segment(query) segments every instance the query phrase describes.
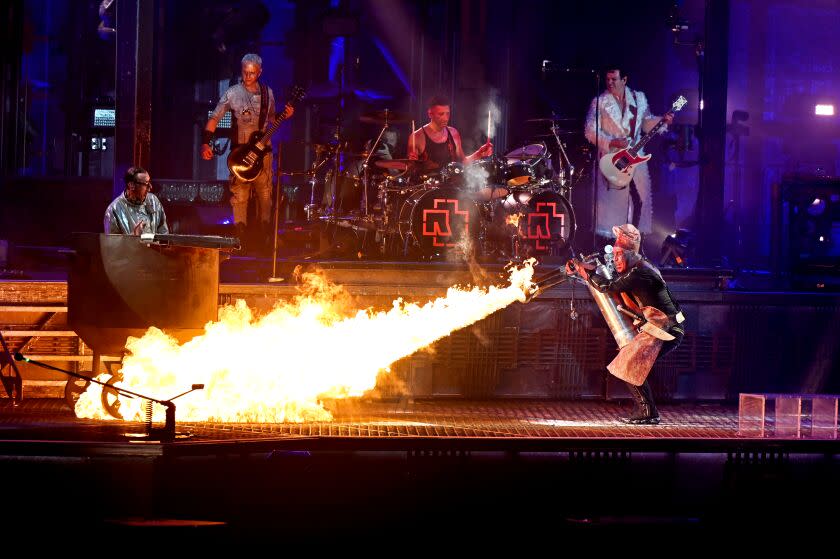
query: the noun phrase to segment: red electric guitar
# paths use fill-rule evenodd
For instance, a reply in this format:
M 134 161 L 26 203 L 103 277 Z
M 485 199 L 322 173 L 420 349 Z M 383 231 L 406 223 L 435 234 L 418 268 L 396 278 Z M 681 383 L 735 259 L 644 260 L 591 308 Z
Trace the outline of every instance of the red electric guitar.
M 656 125 L 637 142 L 633 145 L 613 153 L 605 154 L 599 161 L 600 170 L 611 184 L 620 188 L 626 187 L 632 179 L 635 167 L 639 164 L 649 160 L 651 155 L 638 156 L 638 153 L 659 130 L 665 123 L 661 119 Z M 671 112 L 679 112 L 687 102 L 685 96 L 679 96 L 672 105 Z

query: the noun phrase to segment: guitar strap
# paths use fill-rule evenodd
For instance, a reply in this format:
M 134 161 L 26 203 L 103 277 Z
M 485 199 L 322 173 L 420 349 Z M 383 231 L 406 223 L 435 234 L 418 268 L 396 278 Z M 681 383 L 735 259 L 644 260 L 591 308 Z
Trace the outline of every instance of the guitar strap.
M 261 82 L 259 83 L 261 98 L 260 104 L 259 125 L 259 130 L 262 131 L 264 127 L 267 117 L 268 107 L 269 102 L 268 95 L 268 89 L 266 85 Z
M 630 110 L 632 115 L 630 122 L 630 137 L 635 139 L 636 135 L 636 130 L 638 111 L 637 99 L 634 91 L 631 88 L 630 93 L 633 99 L 633 104 L 628 106 L 628 110 Z

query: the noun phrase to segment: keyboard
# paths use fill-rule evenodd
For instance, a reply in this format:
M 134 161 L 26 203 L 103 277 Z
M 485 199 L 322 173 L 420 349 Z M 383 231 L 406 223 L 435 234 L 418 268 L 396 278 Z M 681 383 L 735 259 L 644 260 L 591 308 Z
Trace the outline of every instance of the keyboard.
M 146 242 L 152 242 L 163 245 L 226 249 L 235 249 L 240 247 L 240 242 L 238 238 L 207 235 L 189 235 L 167 234 L 155 234 L 150 233 L 141 235 L 141 241 Z

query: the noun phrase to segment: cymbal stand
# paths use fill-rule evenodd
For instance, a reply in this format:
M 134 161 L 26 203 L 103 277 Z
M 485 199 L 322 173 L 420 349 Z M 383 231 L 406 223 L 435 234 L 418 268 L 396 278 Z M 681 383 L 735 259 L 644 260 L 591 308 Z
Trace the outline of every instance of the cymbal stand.
M 575 169 L 571 162 L 559 137 L 558 132 L 558 127 L 555 121 L 552 121 L 551 130 L 559 149 L 561 166 L 563 166 L 565 160 L 565 165 L 568 169 L 568 175 L 567 180 L 570 189 L 572 185 Z
M 343 150 L 342 143 L 340 137 L 340 116 L 336 126 L 336 131 L 334 137 L 337 143 L 333 160 L 333 170 L 331 178 L 331 190 L 332 190 L 330 206 L 332 217 L 338 213 L 338 208 L 336 208 L 336 201 L 338 194 L 338 190 L 339 182 L 338 177 L 341 164 L 341 158 Z
M 335 153 L 332 180 L 332 194 L 331 207 L 332 213 L 331 217 L 333 218 L 337 215 L 338 211 L 336 207 L 336 199 L 338 195 L 339 181 L 338 179 L 344 148 L 341 136 L 341 129 L 343 116 L 344 100 L 343 94 L 344 78 L 344 68 L 343 64 L 339 64 L 337 77 L 338 85 L 338 107 L 334 137 L 337 144 Z
M 369 202 L 368 198 L 369 178 L 369 162 L 376 149 L 381 141 L 385 131 L 389 128 L 389 109 L 384 109 L 385 117 L 385 122 L 375 142 L 371 147 L 362 167 L 363 169 L 363 185 L 364 189 L 363 194 L 365 208 L 364 209 L 364 214 L 366 218 L 369 214 Z
M 308 177 L 307 181 L 310 186 L 310 203 L 308 206 L 306 211 L 307 221 L 313 221 L 316 207 L 315 200 L 315 192 L 317 181 L 316 175 L 318 171 L 331 158 L 328 156 L 322 157 L 323 154 L 319 153 L 316 149 L 316 156 L 309 170 L 304 173 Z

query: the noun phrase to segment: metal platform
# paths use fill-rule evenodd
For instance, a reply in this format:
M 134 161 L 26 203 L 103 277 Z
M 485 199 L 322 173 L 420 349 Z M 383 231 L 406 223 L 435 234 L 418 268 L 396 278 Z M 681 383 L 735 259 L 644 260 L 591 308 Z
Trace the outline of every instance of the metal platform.
M 120 453 L 165 454 L 174 456 L 184 454 L 258 452 L 266 448 L 297 448 L 352 451 L 381 450 L 403 451 L 425 449 L 528 451 L 565 451 L 578 448 L 611 448 L 705 452 L 731 451 L 747 448 L 787 449 L 803 451 L 840 451 L 838 439 L 810 438 L 806 432 L 797 438 L 760 438 L 739 436 L 737 408 L 716 403 L 668 405 L 660 406 L 661 424 L 653 426 L 636 426 L 623 424 L 618 418 L 632 410 L 628 402 L 507 400 L 503 401 L 459 401 L 423 400 L 376 401 L 355 399 L 330 401 L 326 404 L 335 417 L 331 422 L 284 423 L 275 424 L 196 422 L 178 422 L 178 432 L 191 435 L 168 443 L 152 440 L 141 441 L 146 428 L 144 423 L 77 419 L 63 401 L 55 399 L 31 399 L 14 407 L 8 400 L 0 401 L 0 447 L 5 454 L 15 448 L 25 454 L 26 445 L 38 441 L 55 443 L 57 454 L 72 453 L 73 444 L 83 445 L 76 450 L 90 452 L 91 445 L 103 445 L 110 453 L 124 446 Z
M 499 544 L 551 545 L 559 540 L 645 535 L 661 543 L 671 538 L 709 536 L 732 537 L 768 528 L 787 534 L 829 527 L 837 518 L 814 505 L 839 498 L 840 446 L 836 440 L 738 438 L 736 410 L 716 404 L 664 405 L 661 409 L 663 424 L 649 427 L 624 426 L 615 419 L 625 410 L 615 403 L 532 401 L 336 401 L 329 404 L 337 418 L 331 423 L 293 424 L 255 424 L 181 423 L 178 430 L 193 437 L 166 443 L 139 439 L 143 424 L 77 420 L 57 400 L 24 400 L 17 408 L 0 401 L 0 470 L 7 481 L 5 497 L 15 505 L 0 508 L 0 519 L 8 533 L 27 533 L 36 518 L 39 531 L 59 540 L 90 531 L 93 544 L 139 542 L 145 545 L 190 541 L 198 549 L 219 545 L 287 547 L 355 543 L 404 545 L 407 540 L 451 547 Z

